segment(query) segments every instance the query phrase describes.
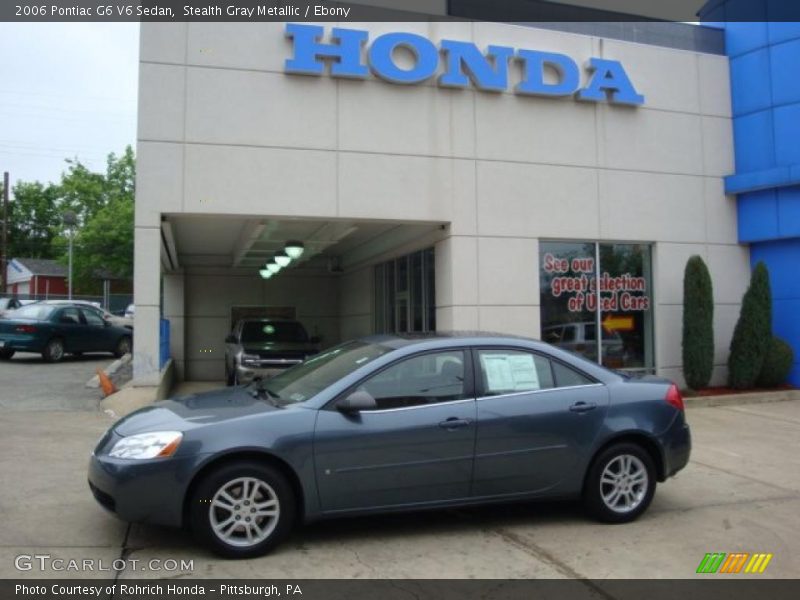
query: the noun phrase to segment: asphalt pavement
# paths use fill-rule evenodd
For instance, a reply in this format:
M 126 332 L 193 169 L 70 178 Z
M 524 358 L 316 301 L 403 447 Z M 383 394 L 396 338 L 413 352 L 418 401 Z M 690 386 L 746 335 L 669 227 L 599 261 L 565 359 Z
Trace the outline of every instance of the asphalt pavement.
M 659 486 L 651 509 L 631 525 L 603 525 L 588 519 L 576 503 L 523 504 L 352 519 L 319 523 L 299 528 L 284 545 L 266 557 L 240 561 L 221 560 L 195 544 L 188 532 L 120 522 L 97 505 L 85 484 L 89 451 L 113 418 L 91 408 L 100 392 L 84 388 L 82 384 L 106 358 L 68 362 L 61 365 L 0 364 L 0 478 L 4 483 L 0 488 L 0 577 L 101 577 L 112 579 L 159 577 L 336 578 L 692 578 L 706 552 L 766 552 L 775 555 L 761 578 L 795 577 L 800 570 L 800 401 L 688 410 L 695 444 L 691 463 L 680 475 Z M 95 570 L 63 572 L 49 568 L 20 571 L 17 557 L 39 555 L 62 559 L 94 560 Z M 122 571 L 97 571 L 123 558 Z M 6 385 L 10 372 L 26 374 L 11 386 Z M 36 381 L 39 388 L 32 400 L 27 390 Z

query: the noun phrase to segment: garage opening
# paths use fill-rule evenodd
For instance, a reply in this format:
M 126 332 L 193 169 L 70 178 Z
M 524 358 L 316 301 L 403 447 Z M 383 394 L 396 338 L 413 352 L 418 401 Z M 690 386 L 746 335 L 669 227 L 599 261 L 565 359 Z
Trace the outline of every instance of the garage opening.
M 162 312 L 170 327 L 170 351 L 179 377 L 187 381 L 223 382 L 226 376 L 225 365 L 226 339 L 241 319 L 264 319 L 297 320 L 322 350 L 352 338 L 375 333 L 436 331 L 434 246 L 444 235 L 442 223 L 359 220 L 328 221 L 294 218 L 242 217 L 226 215 L 165 215 L 162 221 Z M 276 269 L 272 262 L 277 254 L 286 264 Z M 286 262 L 287 243 L 296 256 Z

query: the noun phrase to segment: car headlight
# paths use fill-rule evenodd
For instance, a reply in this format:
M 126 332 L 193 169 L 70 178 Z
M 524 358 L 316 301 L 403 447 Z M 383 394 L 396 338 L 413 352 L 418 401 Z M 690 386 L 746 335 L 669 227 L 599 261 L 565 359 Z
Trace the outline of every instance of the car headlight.
M 116 443 L 108 455 L 116 458 L 135 459 L 147 459 L 169 457 L 173 455 L 179 446 L 183 436 L 182 432 L 172 431 L 164 431 L 160 432 L 152 432 L 133 435 L 123 438 Z
M 242 354 L 241 358 L 242 364 L 252 364 L 257 363 L 260 359 L 261 358 L 257 355 L 249 354 Z

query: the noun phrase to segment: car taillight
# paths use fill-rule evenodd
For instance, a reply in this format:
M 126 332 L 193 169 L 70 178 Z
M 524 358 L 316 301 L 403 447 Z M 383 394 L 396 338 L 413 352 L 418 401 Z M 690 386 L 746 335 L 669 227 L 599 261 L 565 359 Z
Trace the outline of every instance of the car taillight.
M 681 394 L 676 384 L 671 384 L 668 390 L 665 398 L 666 402 L 673 406 L 679 410 L 684 411 L 684 402 Z
M 20 325 L 15 328 L 15 332 L 22 333 L 35 333 L 36 331 L 36 327 L 32 325 Z

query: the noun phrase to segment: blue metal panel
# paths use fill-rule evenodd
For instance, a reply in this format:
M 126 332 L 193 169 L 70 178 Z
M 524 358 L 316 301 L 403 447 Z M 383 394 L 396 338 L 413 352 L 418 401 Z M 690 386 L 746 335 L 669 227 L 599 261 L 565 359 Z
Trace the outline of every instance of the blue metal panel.
M 734 116 L 743 115 L 768 108 L 772 103 L 770 85 L 770 72 L 769 49 L 762 48 L 734 58 L 730 60 L 731 72 L 731 85 L 735 92 L 732 96 L 732 101 Z
M 774 152 L 773 119 L 771 111 L 766 110 L 734 119 L 735 161 L 737 174 L 768 169 L 774 166 Z
M 726 49 L 730 57 L 735 57 L 762 47 L 766 46 L 768 42 L 768 31 L 767 24 L 763 22 L 758 23 L 746 22 L 728 22 L 726 25 Z
M 777 106 L 790 103 L 800 102 L 800 63 L 800 39 L 789 40 L 770 47 L 770 67 L 772 103 Z
M 738 230 L 739 242 L 751 242 L 776 238 L 778 234 L 777 200 L 775 190 L 756 191 L 740 195 L 737 202 Z
M 781 42 L 800 38 L 800 22 L 770 22 L 768 25 L 768 39 L 770 44 L 776 44 Z
M 169 320 L 161 318 L 160 323 L 160 335 L 159 342 L 160 344 L 159 368 L 163 368 L 170 357 L 170 324 Z
M 800 103 L 774 108 L 775 152 L 775 161 L 777 165 L 786 166 L 800 164 Z
M 796 237 L 800 238 L 800 186 L 795 186 L 787 188 L 778 189 L 778 234 L 782 237 Z M 800 263 L 796 267 L 800 267 Z M 800 278 L 796 279 L 800 282 Z

